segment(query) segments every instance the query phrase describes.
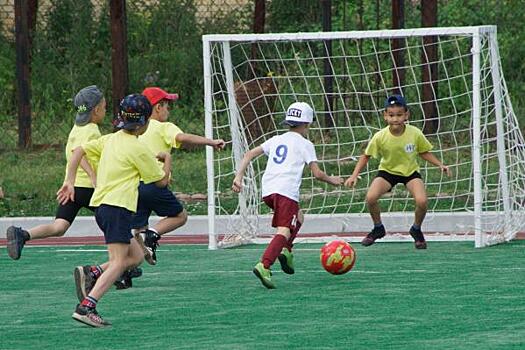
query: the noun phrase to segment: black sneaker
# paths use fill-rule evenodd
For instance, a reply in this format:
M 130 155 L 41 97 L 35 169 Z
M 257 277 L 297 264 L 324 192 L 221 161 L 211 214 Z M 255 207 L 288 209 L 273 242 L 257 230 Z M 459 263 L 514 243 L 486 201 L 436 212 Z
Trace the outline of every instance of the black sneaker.
M 7 240 L 7 250 L 8 254 L 12 259 L 17 260 L 20 258 L 22 250 L 24 246 L 26 241 L 25 236 L 28 236 L 28 232 L 19 227 L 10 226 L 7 230 L 6 236 Z
M 374 244 L 375 240 L 379 239 L 385 236 L 386 232 L 384 226 L 379 226 L 381 227 L 374 227 L 372 231 L 360 242 L 364 246 L 369 246 L 373 244 Z
M 96 283 L 96 279 L 91 276 L 90 270 L 90 266 L 89 265 L 85 266 L 77 266 L 74 270 L 74 276 L 76 288 L 77 297 L 79 301 L 84 300 L 86 296 L 88 296 L 90 292 Z
M 142 269 L 140 268 L 134 268 L 132 269 L 124 272 L 114 283 L 117 289 L 118 290 L 131 288 L 132 286 L 132 278 L 136 278 L 142 276 Z
M 423 234 L 421 230 L 411 227 L 409 232 L 410 234 L 413 238 L 415 242 L 415 248 L 418 249 L 427 249 L 427 244 Z
M 77 304 L 75 311 L 71 317 L 76 320 L 87 325 L 94 327 L 103 327 L 110 326 L 111 322 L 105 320 L 100 316 L 95 308 L 89 308 L 80 304 Z
M 159 245 L 158 242 L 160 240 L 161 236 L 153 231 L 147 229 L 144 233 L 145 237 L 144 240 L 144 244 L 147 248 L 151 249 L 153 265 L 157 264 L 156 251 Z

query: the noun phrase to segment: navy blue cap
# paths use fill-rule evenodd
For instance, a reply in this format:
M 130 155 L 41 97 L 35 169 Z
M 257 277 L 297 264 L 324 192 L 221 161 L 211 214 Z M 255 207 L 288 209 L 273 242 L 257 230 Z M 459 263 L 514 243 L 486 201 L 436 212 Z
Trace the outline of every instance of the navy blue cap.
M 120 103 L 120 112 L 117 121 L 116 127 L 120 129 L 130 130 L 134 130 L 142 126 L 144 126 L 151 115 L 152 111 L 152 107 L 146 96 L 139 94 L 132 94 L 123 98 Z
M 401 106 L 407 108 L 407 105 L 404 97 L 400 95 L 395 94 L 388 97 L 385 101 L 385 109 L 390 106 Z

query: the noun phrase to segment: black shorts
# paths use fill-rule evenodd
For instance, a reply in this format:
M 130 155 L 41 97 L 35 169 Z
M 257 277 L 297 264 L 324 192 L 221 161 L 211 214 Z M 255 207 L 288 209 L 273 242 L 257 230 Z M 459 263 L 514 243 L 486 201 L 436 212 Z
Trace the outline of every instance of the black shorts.
M 392 189 L 396 184 L 401 183 L 405 185 L 410 181 L 416 178 L 420 178 L 421 180 L 421 175 L 416 171 L 411 174 L 412 175 L 406 176 L 395 175 L 382 170 L 379 170 L 377 176 L 375 177 L 380 177 L 384 179 L 388 182 L 390 183 Z
M 152 212 L 155 212 L 158 216 L 167 217 L 175 217 L 183 211 L 183 206 L 177 199 L 171 190 L 167 187 L 163 187 L 161 188 L 155 185 L 155 183 L 145 184 L 142 181 L 139 186 L 139 193 L 137 211 L 133 217 L 132 228 L 136 229 L 144 227 L 148 225 L 149 218 Z
M 56 212 L 55 218 L 59 219 L 63 219 L 67 221 L 71 224 L 75 219 L 78 213 L 81 208 L 86 208 L 94 212 L 95 208 L 89 206 L 90 201 L 94 191 L 94 188 L 74 187 L 75 194 L 74 197 L 74 201 L 69 201 L 64 205 L 59 205 Z
M 95 214 L 96 222 L 104 234 L 106 244 L 115 243 L 125 243 L 129 244 L 132 237 L 131 228 L 133 213 L 125 208 L 103 204 L 96 209 Z

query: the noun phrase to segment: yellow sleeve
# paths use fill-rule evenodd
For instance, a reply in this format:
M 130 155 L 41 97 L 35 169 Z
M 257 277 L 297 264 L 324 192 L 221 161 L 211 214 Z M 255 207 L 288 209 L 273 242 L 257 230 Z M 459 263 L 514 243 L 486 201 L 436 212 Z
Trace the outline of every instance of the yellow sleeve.
M 380 137 L 379 136 L 380 132 L 377 132 L 372 138 L 369 142 L 365 150 L 364 154 L 368 156 L 370 156 L 374 158 L 379 159 L 381 158 L 381 154 L 380 150 L 379 141 Z
M 108 134 L 103 136 L 84 143 L 81 145 L 84 150 L 84 151 L 89 158 L 97 161 L 98 162 L 102 153 L 105 143 L 111 134 Z
M 429 151 L 433 149 L 433 147 L 424 134 L 419 130 L 418 129 L 418 133 L 416 147 L 418 153 L 424 153 Z
M 160 180 L 164 178 L 165 174 L 164 170 L 163 170 L 153 153 L 146 149 L 142 149 L 144 150 L 137 151 L 134 160 L 135 166 L 139 173 L 145 184 L 152 183 Z
M 183 133 L 183 132 L 179 127 L 172 123 L 164 123 L 164 128 L 163 129 L 162 136 L 166 144 L 171 145 L 172 148 L 180 148 L 182 144 L 181 143 L 176 141 L 176 136 L 179 134 Z

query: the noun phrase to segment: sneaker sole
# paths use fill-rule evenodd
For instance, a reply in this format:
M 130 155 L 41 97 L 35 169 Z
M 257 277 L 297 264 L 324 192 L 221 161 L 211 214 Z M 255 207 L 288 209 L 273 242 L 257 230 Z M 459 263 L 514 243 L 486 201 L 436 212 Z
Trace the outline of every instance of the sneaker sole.
M 275 289 L 275 285 L 267 283 L 267 282 L 262 276 L 257 269 L 253 269 L 253 272 L 256 276 L 266 288 L 271 289 Z
M 9 227 L 7 230 L 6 236 L 7 242 L 7 250 L 9 257 L 10 257 L 14 260 L 18 260 L 21 255 L 21 251 L 22 250 L 18 251 L 17 246 L 16 233 L 16 229 L 13 227 Z
M 138 232 L 135 236 L 136 241 L 138 242 L 142 249 L 144 253 L 144 258 L 148 264 L 152 265 L 156 265 L 157 261 L 153 258 L 153 253 L 151 249 L 145 245 L 144 241 L 141 236 Z
M 79 266 L 74 269 L 74 277 L 76 289 L 77 297 L 80 302 L 84 300 L 87 295 L 85 288 L 85 275 L 83 271 L 83 267 Z
M 287 274 L 294 274 L 294 269 L 290 267 L 287 263 L 287 259 L 285 255 L 284 254 L 280 254 L 278 257 L 278 259 L 280 263 L 282 271 Z
M 107 322 L 103 323 L 98 323 L 94 322 L 88 317 L 84 315 L 79 314 L 75 312 L 74 312 L 72 316 L 72 318 L 79 322 L 80 322 L 89 326 L 97 328 L 101 328 L 106 327 L 111 325 L 112 324 Z

